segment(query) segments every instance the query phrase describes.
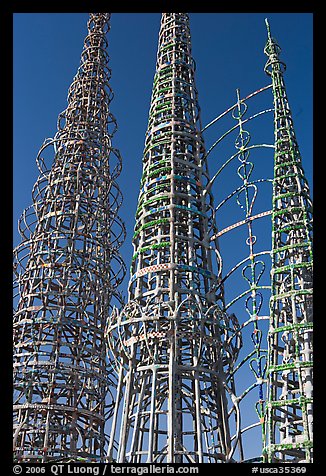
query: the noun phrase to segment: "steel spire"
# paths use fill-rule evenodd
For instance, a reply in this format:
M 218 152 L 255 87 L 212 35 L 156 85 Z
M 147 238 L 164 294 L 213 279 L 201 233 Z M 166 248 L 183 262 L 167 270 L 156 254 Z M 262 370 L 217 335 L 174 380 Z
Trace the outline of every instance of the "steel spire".
M 162 13 L 157 60 L 143 159 L 143 168 L 133 241 L 134 248 L 129 289 L 129 302 L 121 312 L 113 313 L 108 331 L 108 342 L 120 376 L 118 396 L 109 450 L 109 458 L 121 462 L 228 462 L 231 456 L 231 440 L 229 431 L 227 391 L 224 386 L 224 373 L 235 357 L 237 350 L 223 345 L 223 338 L 233 324 L 219 306 L 224 296 L 216 292 L 219 281 L 219 263 L 215 263 L 209 238 L 215 228 L 212 195 L 204 192 L 209 181 L 203 138 L 201 134 L 200 115 L 195 84 L 195 65 L 191 52 L 189 18 L 186 13 Z
M 312 462 L 312 456 L 312 324 L 312 206 L 308 184 L 303 169 L 283 76 L 285 65 L 280 59 L 280 48 L 275 39 L 272 38 L 268 21 L 266 21 L 268 37 L 264 52 L 269 57 L 264 70 L 272 79 L 274 100 L 275 146 L 272 223 L 272 264 L 271 277 L 272 295 L 270 303 L 271 314 L 268 347 L 269 358 L 268 362 L 269 390 L 266 418 L 267 438 L 267 446 L 265 450 L 265 461 L 270 462 Z
M 122 198 L 116 179 L 121 169 L 121 157 L 111 142 L 117 124 L 109 109 L 112 93 L 109 86 L 110 72 L 108 62 L 106 34 L 109 30 L 110 13 L 91 13 L 80 66 L 68 92 L 68 106 L 59 116 L 57 132 L 53 139 L 46 139 L 37 157 L 37 163 L 41 173 L 33 189 L 33 205 L 24 211 L 19 224 L 22 241 L 14 251 L 15 286 L 14 345 L 14 459 L 24 462 L 73 461 L 82 459 L 88 461 L 101 461 L 105 453 L 105 419 L 112 403 L 107 394 L 110 383 L 107 364 L 104 332 L 112 297 L 120 300 L 116 290 L 124 275 L 124 265 L 119 253 L 119 248 L 124 238 L 124 226 L 117 214 Z

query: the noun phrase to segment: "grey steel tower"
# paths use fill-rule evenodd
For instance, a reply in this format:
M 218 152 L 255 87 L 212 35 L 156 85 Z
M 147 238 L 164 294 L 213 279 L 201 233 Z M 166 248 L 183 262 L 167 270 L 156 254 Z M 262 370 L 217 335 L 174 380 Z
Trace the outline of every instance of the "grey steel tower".
M 228 392 L 224 385 L 224 373 L 236 355 L 236 346 L 226 345 L 226 336 L 236 323 L 222 312 L 223 292 L 218 293 L 220 267 L 210 244 L 210 238 L 215 232 L 213 198 L 206 189 L 209 180 L 194 78 L 195 64 L 192 57 L 188 14 L 184 13 L 164 13 L 162 16 L 156 67 L 143 160 L 143 171 L 133 239 L 134 250 L 129 287 L 129 302 L 121 311 L 112 313 L 107 332 L 110 357 L 115 364 L 119 378 L 108 458 L 120 462 L 228 462 L 231 457 L 231 440 L 228 422 Z M 219 258 L 218 247 L 215 243 L 216 254 Z
M 312 339 L 312 206 L 308 184 L 302 167 L 300 153 L 295 134 L 283 76 L 285 65 L 279 58 L 280 48 L 271 35 L 267 20 L 268 39 L 265 49 L 268 59 L 265 70 L 271 76 L 274 96 L 275 150 L 272 221 L 272 294 L 270 304 L 271 317 L 269 333 L 268 363 L 269 389 L 266 418 L 267 432 L 267 445 L 265 449 L 265 458 L 267 462 L 312 462 L 312 356 L 313 352 Z
M 23 213 L 19 225 L 22 241 L 15 250 L 15 266 L 14 363 L 14 459 L 24 462 L 37 462 L 77 460 L 96 461 L 103 460 L 106 442 L 104 424 L 113 401 L 108 398 L 109 381 L 104 334 L 107 317 L 110 312 L 112 298 L 120 299 L 116 290 L 124 275 L 124 266 L 119 253 L 119 247 L 124 238 L 124 227 L 117 214 L 121 203 L 121 195 L 116 181 L 121 169 L 120 153 L 110 143 L 117 124 L 109 109 L 113 94 L 109 86 L 110 72 L 108 62 L 106 33 L 109 29 L 110 13 L 91 13 L 88 23 L 88 32 L 81 57 L 81 64 L 69 90 L 67 109 L 59 115 L 58 130 L 53 139 L 46 139 L 36 159 L 41 173 L 33 189 L 33 205 Z

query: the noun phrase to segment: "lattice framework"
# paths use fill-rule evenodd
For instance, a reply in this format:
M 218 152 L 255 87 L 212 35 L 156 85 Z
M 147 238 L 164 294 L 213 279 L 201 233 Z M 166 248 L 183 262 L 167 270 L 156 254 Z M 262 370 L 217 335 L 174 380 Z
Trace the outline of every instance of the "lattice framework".
M 312 325 L 313 262 L 312 245 L 312 205 L 309 188 L 303 169 L 283 76 L 285 65 L 279 58 L 280 48 L 271 35 L 267 21 L 268 39 L 265 49 L 268 59 L 265 70 L 272 80 L 274 101 L 275 151 L 273 192 L 272 235 L 272 294 L 270 303 L 271 317 L 269 336 L 269 359 L 268 363 L 269 383 L 269 393 L 267 409 L 267 445 L 265 449 L 266 460 L 270 462 L 312 462 L 313 415 L 312 410 L 312 385 L 313 381 L 312 368 Z
M 195 65 L 192 58 L 188 15 L 184 13 L 163 13 L 162 18 L 156 68 L 143 161 L 143 169 L 133 242 L 135 251 L 132 262 L 128 305 L 119 313 L 113 313 L 108 330 L 110 353 L 119 374 L 119 387 L 108 457 L 121 462 L 215 462 L 231 460 L 233 452 L 228 425 L 229 388 L 225 389 L 225 374 L 235 358 L 240 344 L 240 338 L 226 340 L 237 325 L 235 317 L 222 312 L 223 288 L 216 294 L 219 278 L 218 262 L 213 268 L 214 253 L 209 240 L 215 229 L 213 200 L 211 194 L 205 190 L 209 180 L 203 140 L 200 131 L 200 115 L 194 78 Z M 216 256 L 220 259 L 216 242 Z
M 110 13 L 91 13 L 88 22 L 88 32 L 81 57 L 81 64 L 68 92 L 68 106 L 58 119 L 58 130 L 53 139 L 46 139 L 37 156 L 37 165 L 41 173 L 32 191 L 33 205 L 25 210 L 19 222 L 19 230 L 23 240 L 14 251 L 15 288 L 14 340 L 14 458 L 23 462 L 85 459 L 89 461 L 103 460 L 106 441 L 104 425 L 112 405 L 104 333 L 107 318 L 114 300 L 121 301 L 117 289 L 126 271 L 118 250 L 125 236 L 125 227 L 117 215 L 122 196 L 116 181 L 121 169 L 121 156 L 111 143 L 116 127 L 116 122 L 109 108 L 113 95 L 109 83 L 111 72 L 108 66 L 107 43 L 106 35 L 109 29 Z

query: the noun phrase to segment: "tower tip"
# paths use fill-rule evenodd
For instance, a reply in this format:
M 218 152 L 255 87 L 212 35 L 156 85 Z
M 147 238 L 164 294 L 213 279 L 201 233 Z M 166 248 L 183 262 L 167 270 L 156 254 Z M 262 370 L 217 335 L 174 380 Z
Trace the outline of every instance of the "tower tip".
M 265 18 L 265 22 L 267 30 L 268 36 L 270 39 L 271 37 L 270 27 L 269 23 L 268 18 Z

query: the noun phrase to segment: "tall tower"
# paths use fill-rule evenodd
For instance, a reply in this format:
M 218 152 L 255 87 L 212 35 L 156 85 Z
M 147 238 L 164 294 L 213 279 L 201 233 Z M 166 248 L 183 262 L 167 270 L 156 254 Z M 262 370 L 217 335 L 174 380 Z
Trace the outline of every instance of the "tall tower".
M 272 37 L 267 20 L 268 39 L 265 49 L 268 60 L 264 71 L 271 76 L 273 89 L 275 116 L 275 158 L 273 192 L 272 229 L 272 265 L 271 278 L 272 294 L 270 304 L 271 315 L 268 346 L 269 393 L 267 407 L 267 446 L 265 450 L 265 458 L 267 462 L 312 462 L 312 207 L 309 189 L 302 166 L 300 154 L 295 134 L 283 76 L 285 65 L 279 58 L 280 48 Z
M 214 261 L 209 238 L 215 230 L 212 196 L 205 189 L 209 180 L 203 140 L 201 133 L 200 115 L 194 78 L 195 66 L 191 53 L 189 19 L 187 13 L 162 13 L 157 60 L 143 159 L 143 171 L 133 239 L 134 250 L 129 287 L 129 303 L 119 312 L 112 313 L 107 334 L 111 357 L 119 373 L 119 384 L 108 457 L 119 462 L 229 462 L 231 442 L 228 420 L 228 406 L 223 374 L 234 357 L 232 348 L 223 345 L 225 335 L 228 331 L 229 318 L 219 310 L 224 297 L 217 293 L 220 269 Z
M 14 456 L 17 461 L 37 462 L 77 460 L 98 461 L 103 459 L 105 443 L 104 427 L 106 415 L 112 402 L 106 400 L 109 382 L 104 331 L 112 297 L 118 297 L 116 290 L 124 275 L 124 266 L 119 253 L 119 247 L 124 238 L 124 227 L 117 215 L 122 198 L 116 181 L 121 169 L 121 159 L 118 151 L 112 147 L 111 140 L 117 124 L 109 109 L 113 94 L 109 86 L 110 73 L 108 62 L 106 33 L 109 29 L 110 13 L 91 13 L 88 23 L 88 34 L 85 40 L 79 69 L 69 89 L 67 109 L 59 115 L 58 130 L 53 139 L 46 139 L 36 159 L 41 173 L 33 189 L 33 205 L 23 213 L 19 225 L 22 241 L 14 251 L 15 265 L 16 308 L 14 318 Z

